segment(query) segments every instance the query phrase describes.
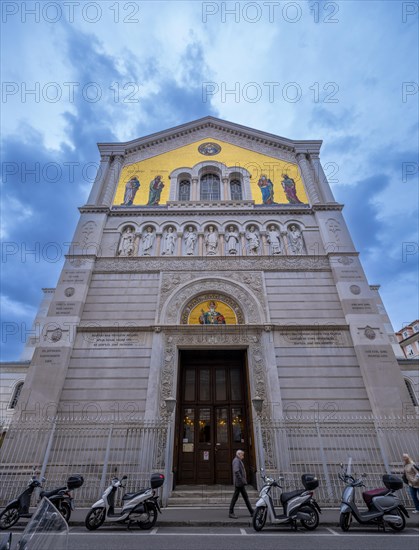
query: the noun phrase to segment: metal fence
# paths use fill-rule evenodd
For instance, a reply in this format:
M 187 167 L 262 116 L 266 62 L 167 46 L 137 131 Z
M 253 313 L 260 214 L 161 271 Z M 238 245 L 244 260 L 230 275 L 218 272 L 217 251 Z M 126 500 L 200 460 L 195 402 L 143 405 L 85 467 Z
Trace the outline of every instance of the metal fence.
M 45 486 L 50 489 L 64 484 L 69 474 L 81 473 L 85 479 L 84 485 L 75 492 L 77 506 L 89 506 L 99 497 L 113 475 L 128 475 L 126 491 L 134 491 L 148 484 L 150 473 L 154 471 L 168 474 L 166 447 L 169 435 L 167 422 L 142 420 L 130 423 L 88 424 L 57 420 L 49 423 L 11 425 L 4 438 L 0 451 L 0 507 L 17 495 L 26 485 L 34 467 L 47 479 Z M 366 488 L 382 487 L 382 474 L 387 473 L 402 474 L 402 453 L 406 452 L 419 462 L 418 420 L 412 419 L 345 419 L 313 421 L 313 419 L 283 420 L 272 423 L 260 418 L 255 421 L 254 433 L 258 434 L 257 441 L 258 464 L 274 477 L 280 475 L 284 477 L 283 486 L 285 491 L 301 487 L 301 474 L 315 473 L 320 483 L 315 496 L 325 506 L 338 506 L 344 485 L 338 478 L 339 464 L 351 458 L 353 473 L 367 473 Z M 399 491 L 404 501 L 410 503 L 410 499 L 405 491 Z
M 46 479 L 45 487 L 49 489 L 64 485 L 68 475 L 78 473 L 82 474 L 85 480 L 83 486 L 75 492 L 78 505 L 90 505 L 99 498 L 112 477 L 127 475 L 127 491 L 134 491 L 149 485 L 150 472 L 165 472 L 165 451 L 167 435 L 167 424 L 160 421 L 142 421 L 134 423 L 91 425 L 55 421 L 47 424 L 22 424 L 10 427 L 5 436 L 0 451 L 0 506 L 12 498 L 25 487 L 34 468 L 39 470 Z

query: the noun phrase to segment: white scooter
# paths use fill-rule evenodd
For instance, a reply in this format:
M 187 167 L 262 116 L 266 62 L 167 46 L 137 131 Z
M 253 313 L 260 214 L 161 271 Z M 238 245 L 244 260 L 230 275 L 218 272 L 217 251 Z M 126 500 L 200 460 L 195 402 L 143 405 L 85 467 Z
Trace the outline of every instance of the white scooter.
M 115 513 L 115 496 L 116 492 L 119 487 L 125 487 L 122 482 L 128 478 L 124 476 L 120 479 L 116 477 L 112 479 L 111 484 L 105 491 L 101 499 L 94 503 L 85 520 L 85 525 L 88 530 L 94 530 L 99 528 L 104 522 L 111 523 L 127 523 L 129 529 L 132 523 L 136 522 L 141 529 L 151 529 L 155 524 L 157 520 L 157 515 L 161 510 L 159 502 L 159 498 L 155 490 L 163 485 L 165 479 L 163 474 L 155 473 L 151 475 L 151 487 L 134 493 L 125 493 L 122 499 L 123 503 L 122 509 L 120 513 Z
M 279 477 L 277 481 L 264 475 L 263 469 L 261 473 L 264 484 L 260 492 L 259 499 L 256 504 L 256 508 L 253 517 L 253 526 L 256 531 L 261 531 L 265 525 L 267 519 L 269 514 L 269 520 L 272 525 L 287 524 L 291 524 L 296 530 L 298 519 L 306 530 L 312 530 L 316 529 L 319 523 L 319 514 L 321 510 L 318 504 L 313 497 L 313 490 L 318 487 L 318 481 L 315 476 L 308 474 L 302 475 L 302 482 L 305 488 L 285 493 L 281 493 L 280 500 L 283 506 L 283 514 L 276 515 L 273 499 L 270 493 L 273 487 L 283 488 L 278 482 L 284 478 Z

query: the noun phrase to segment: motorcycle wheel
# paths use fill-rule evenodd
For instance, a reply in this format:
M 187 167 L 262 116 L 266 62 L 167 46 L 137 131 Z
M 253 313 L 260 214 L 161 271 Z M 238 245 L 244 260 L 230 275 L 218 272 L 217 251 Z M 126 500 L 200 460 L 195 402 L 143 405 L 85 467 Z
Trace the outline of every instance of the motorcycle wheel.
M 406 521 L 404 516 L 403 513 L 399 511 L 398 509 L 397 514 L 393 514 L 399 516 L 399 522 L 396 523 L 392 522 L 387 522 L 391 529 L 395 531 L 401 531 L 405 528 L 406 524 Z
M 304 512 L 310 514 L 310 519 L 308 520 L 302 519 L 300 520 L 301 524 L 305 529 L 310 530 L 314 530 L 318 527 L 319 523 L 319 516 L 318 512 L 314 507 L 310 505 L 307 505 L 300 508 L 300 512 Z
M 147 510 L 146 510 L 143 515 L 145 516 L 147 515 L 149 518 L 143 521 L 138 519 L 137 523 L 142 530 L 147 530 L 152 528 L 155 524 L 157 520 L 158 512 L 156 507 L 154 506 L 149 506 Z
M 71 508 L 68 502 L 64 501 L 61 501 L 57 506 L 57 508 L 67 523 L 69 522 L 71 515 Z
M 252 522 L 253 527 L 255 531 L 261 531 L 265 525 L 267 517 L 267 508 L 265 507 L 257 507 L 253 515 Z
M 103 523 L 105 519 L 105 508 L 101 507 L 99 508 L 95 508 L 89 511 L 86 517 L 85 521 L 85 525 L 88 530 L 94 530 L 99 528 Z
M 352 515 L 351 512 L 340 513 L 339 523 L 342 530 L 342 531 L 346 532 L 349 530 L 352 519 Z
M 4 510 L 0 515 L 0 529 L 3 530 L 7 529 L 13 526 L 18 520 L 20 516 L 19 515 L 18 509 L 14 508 L 10 508 L 12 509 Z

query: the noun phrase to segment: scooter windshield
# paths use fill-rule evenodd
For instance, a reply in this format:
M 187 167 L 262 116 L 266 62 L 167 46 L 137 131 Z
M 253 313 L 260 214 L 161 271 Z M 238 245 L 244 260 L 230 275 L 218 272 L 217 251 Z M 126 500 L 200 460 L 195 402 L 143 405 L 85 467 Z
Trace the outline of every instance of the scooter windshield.
M 17 545 L 16 550 L 66 550 L 68 541 L 68 525 L 60 513 L 52 503 L 45 497 L 44 497 L 38 506 L 36 511 L 27 525 Z

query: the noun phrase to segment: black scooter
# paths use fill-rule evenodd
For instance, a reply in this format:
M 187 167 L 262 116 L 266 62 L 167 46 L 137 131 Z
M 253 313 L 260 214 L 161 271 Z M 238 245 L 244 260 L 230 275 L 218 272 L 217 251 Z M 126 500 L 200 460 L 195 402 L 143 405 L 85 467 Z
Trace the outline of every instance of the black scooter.
M 27 487 L 17 498 L 9 502 L 0 514 L 0 529 L 3 530 L 10 528 L 21 518 L 31 518 L 32 515 L 29 510 L 32 495 L 35 489 L 42 486 L 42 483 L 45 482 L 45 478 L 38 478 L 35 474 L 31 478 Z M 85 479 L 80 475 L 69 476 L 66 486 L 57 488 L 48 492 L 44 491 L 40 492 L 40 499 L 47 497 L 50 501 L 59 511 L 67 523 L 70 518 L 72 509 L 74 511 L 74 500 L 70 490 L 81 487 Z

